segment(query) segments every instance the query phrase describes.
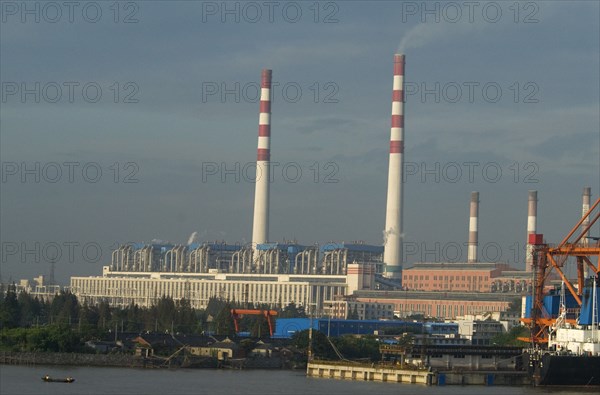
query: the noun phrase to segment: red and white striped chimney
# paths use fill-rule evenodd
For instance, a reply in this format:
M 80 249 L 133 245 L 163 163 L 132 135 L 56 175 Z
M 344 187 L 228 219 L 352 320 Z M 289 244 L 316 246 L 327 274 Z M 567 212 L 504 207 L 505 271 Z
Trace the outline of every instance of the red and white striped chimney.
M 402 279 L 402 244 L 403 230 L 402 226 L 403 212 L 403 176 L 404 160 L 403 156 L 404 148 L 404 78 L 405 56 L 397 53 L 394 58 L 391 129 L 390 146 L 386 216 L 386 221 L 384 233 L 384 261 L 385 269 L 384 276 L 388 278 Z
M 582 200 L 582 217 L 586 215 L 590 211 L 591 193 L 591 187 L 584 187 L 583 191 Z M 584 246 L 589 246 L 589 241 L 588 236 L 590 235 L 588 230 L 581 240 L 581 244 Z M 588 226 L 590 222 L 589 215 L 582 223 L 582 229 Z
M 260 105 L 257 162 L 255 188 L 255 197 L 253 227 L 252 242 L 255 249 L 258 244 L 268 242 L 269 211 L 270 168 L 270 136 L 271 102 L 271 84 L 272 70 L 267 69 L 263 69 L 261 77 L 261 86 Z
M 469 232 L 468 244 L 467 259 L 467 263 L 476 263 L 478 258 L 477 256 L 478 242 L 478 223 L 479 201 L 479 192 L 471 192 L 470 209 Z
M 537 230 L 537 190 L 530 190 L 528 197 L 528 208 L 527 231 L 526 260 L 526 271 L 533 272 L 533 266 L 534 262 L 533 257 L 533 245 L 529 243 L 529 235 L 536 234 Z

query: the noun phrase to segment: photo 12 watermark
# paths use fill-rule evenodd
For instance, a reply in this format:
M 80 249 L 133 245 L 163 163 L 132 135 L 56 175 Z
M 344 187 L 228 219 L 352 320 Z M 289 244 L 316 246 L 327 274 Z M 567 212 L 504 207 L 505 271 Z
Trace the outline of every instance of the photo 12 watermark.
M 263 23 L 283 23 L 294 24 L 305 21 L 317 24 L 334 24 L 339 23 L 340 6 L 338 2 L 328 1 L 314 1 L 310 2 L 298 1 L 202 1 L 201 17 L 202 23 L 216 22 L 223 23 L 244 23 L 248 24 Z
M 48 262 L 64 262 L 72 264 L 79 263 L 97 263 L 106 258 L 106 250 L 100 243 L 93 241 L 82 242 L 78 241 L 49 241 L 45 242 L 35 241 L 3 241 L 1 244 L 1 260 L 2 264 L 13 262 L 22 264 Z
M 426 183 L 448 183 L 452 184 L 461 183 L 473 184 L 478 183 L 490 183 L 495 184 L 502 181 L 514 183 L 533 184 L 539 183 L 539 177 L 540 169 L 538 164 L 532 161 L 524 162 L 511 162 L 507 164 L 502 164 L 497 162 L 491 161 L 482 162 L 478 161 L 468 161 L 460 162 L 456 161 L 440 162 L 405 162 L 403 182 L 407 183 L 411 182 Z
M 540 8 L 538 2 L 528 1 L 503 1 L 499 2 L 493 1 L 401 1 L 401 19 L 402 23 L 412 22 L 427 23 L 498 23 L 506 21 L 518 24 L 532 24 L 540 22 Z
M 83 183 L 94 184 L 102 182 L 109 182 L 117 184 L 134 184 L 139 183 L 139 174 L 140 168 L 138 164 L 132 161 L 124 162 L 115 162 L 108 164 L 93 161 L 83 162 L 75 161 L 55 162 L 51 161 L 47 162 L 35 161 L 28 162 L 24 161 L 2 161 L 1 166 L 1 184 L 15 183 L 51 184 L 64 183 L 68 184 Z
M 449 263 L 463 263 L 468 261 L 469 245 L 466 241 L 429 242 L 403 241 L 403 262 L 410 262 Z M 509 243 L 489 242 L 477 243 L 477 261 L 480 262 L 513 264 L 520 265 L 525 263 L 527 256 L 527 243 L 514 241 Z M 467 234 L 467 230 L 465 227 L 465 238 Z M 524 229 L 524 238 L 526 233 Z
M 273 81 L 271 84 L 271 102 L 296 103 L 303 101 L 318 103 L 334 104 L 340 102 L 339 94 L 340 88 L 336 82 L 330 81 L 316 81 L 305 83 L 291 81 L 283 82 Z M 261 95 L 261 86 L 259 82 L 220 81 L 205 81 L 201 83 L 202 103 L 259 103 Z
M 140 22 L 140 3 L 131 1 L 7 1 L 1 1 L 0 6 L 0 19 L 4 24 L 13 23 L 27 24 L 25 23 L 68 24 L 80 23 L 95 24 L 105 20 L 117 24 L 135 24 Z
M 306 181 L 318 184 L 332 184 L 339 183 L 340 167 L 336 162 L 331 161 L 322 163 L 316 162 L 303 163 L 290 161 L 291 162 L 283 162 L 271 161 L 259 166 L 256 162 L 220 162 L 206 161 L 201 164 L 202 183 L 218 182 L 221 183 L 255 183 L 268 175 L 270 183 L 282 182 L 285 183 L 298 183 L 302 181 Z
M 407 103 L 414 100 L 424 103 L 496 103 L 502 101 L 507 101 L 515 103 L 535 104 L 540 103 L 540 86 L 535 82 L 530 81 L 522 82 L 517 81 L 508 83 L 501 83 L 493 81 L 454 81 L 442 82 L 438 81 L 424 82 L 412 82 L 406 81 L 404 88 Z
M 124 82 L 101 83 L 93 81 L 60 81 L 62 82 L 50 81 L 45 82 L 39 81 L 2 81 L 1 86 L 1 99 L 2 103 L 95 103 L 103 102 L 122 103 L 139 103 L 139 94 L 140 88 L 138 84 L 132 81 Z

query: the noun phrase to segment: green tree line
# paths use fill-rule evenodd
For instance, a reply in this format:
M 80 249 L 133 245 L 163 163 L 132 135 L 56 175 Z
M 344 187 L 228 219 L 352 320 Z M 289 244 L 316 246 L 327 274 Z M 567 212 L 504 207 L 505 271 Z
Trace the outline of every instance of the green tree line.
M 170 297 L 163 296 L 149 307 L 141 307 L 133 303 L 124 307 L 114 307 L 104 300 L 95 305 L 81 304 L 75 295 L 67 291 L 62 291 L 50 301 L 37 298 L 26 292 L 17 292 L 16 286 L 12 284 L 5 290 L 0 288 L 0 334 L 3 348 L 27 350 L 70 351 L 81 349 L 84 340 L 110 338 L 116 332 L 150 332 L 198 334 L 208 331 L 220 335 L 235 336 L 234 322 L 230 312 L 232 308 L 268 309 L 267 305 L 249 305 L 228 301 L 214 297 L 209 300 L 206 310 L 193 309 L 189 300 L 183 299 L 175 301 Z M 239 330 L 249 332 L 252 337 L 269 337 L 269 326 L 265 316 L 243 316 L 238 322 Z M 293 303 L 278 312 L 278 317 L 306 317 L 304 310 Z

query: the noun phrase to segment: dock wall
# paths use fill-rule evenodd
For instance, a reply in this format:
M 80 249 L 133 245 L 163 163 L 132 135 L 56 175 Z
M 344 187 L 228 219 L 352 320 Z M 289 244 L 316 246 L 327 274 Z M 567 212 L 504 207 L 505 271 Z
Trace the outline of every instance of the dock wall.
M 312 377 L 317 377 L 354 380 L 392 382 L 401 383 L 426 384 L 431 384 L 433 373 L 422 370 L 408 370 L 385 367 L 361 365 L 343 364 L 320 362 L 309 362 L 307 368 L 307 376 Z

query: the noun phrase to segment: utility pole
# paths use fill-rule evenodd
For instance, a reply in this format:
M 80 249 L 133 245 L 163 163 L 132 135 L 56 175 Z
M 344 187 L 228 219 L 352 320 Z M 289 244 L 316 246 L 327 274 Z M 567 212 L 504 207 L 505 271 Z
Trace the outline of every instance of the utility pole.
M 309 330 L 308 349 L 308 353 L 307 351 L 308 356 L 308 360 L 309 364 L 312 361 L 313 357 L 313 327 L 313 315 L 312 306 L 310 303 L 308 307 L 309 309 L 309 319 L 310 317 L 309 324 Z
M 333 304 L 330 304 L 329 306 L 330 308 L 328 316 L 328 325 L 327 336 L 329 339 L 330 335 L 330 326 L 331 322 L 332 308 Z

